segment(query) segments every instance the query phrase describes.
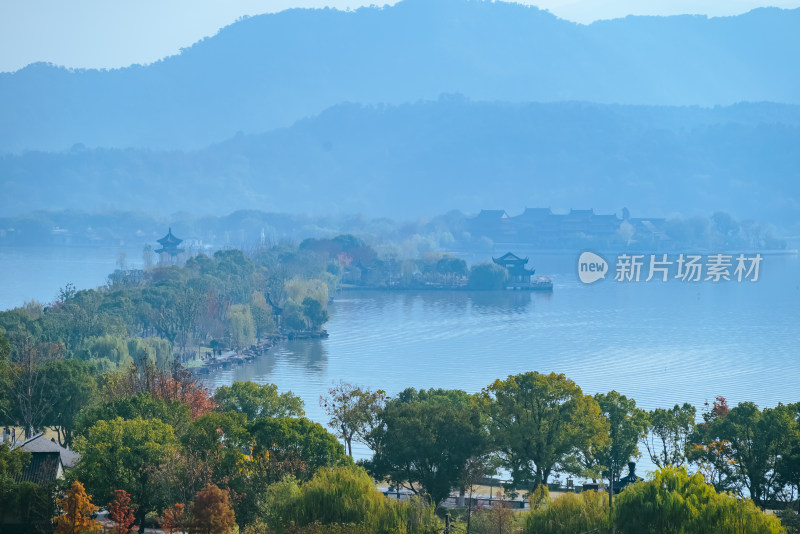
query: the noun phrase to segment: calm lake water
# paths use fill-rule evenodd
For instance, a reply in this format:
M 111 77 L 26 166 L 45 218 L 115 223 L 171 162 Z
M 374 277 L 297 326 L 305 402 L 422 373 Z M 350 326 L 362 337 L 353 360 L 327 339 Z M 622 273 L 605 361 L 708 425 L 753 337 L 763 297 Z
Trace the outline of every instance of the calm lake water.
M 555 287 L 552 294 L 529 292 L 392 292 L 358 291 L 340 293 L 330 307 L 329 339 L 286 342 L 258 361 L 211 375 L 209 385 L 216 386 L 239 380 L 271 382 L 304 398 L 308 417 L 324 423 L 326 418 L 317 401 L 333 383 L 341 380 L 394 393 L 410 386 L 417 388 L 443 387 L 478 392 L 497 378 L 528 371 L 565 373 L 587 393 L 605 392 L 614 389 L 634 399 L 645 410 L 689 401 L 701 411 L 703 403 L 723 394 L 732 405 L 748 399 L 763 407 L 800 400 L 800 282 L 798 257 L 767 256 L 762 264 L 759 282 L 689 283 L 675 281 L 625 284 L 606 280 L 587 286 L 576 280 L 576 255 L 538 257 L 538 272 L 554 273 Z M 366 448 L 353 449 L 355 454 L 368 455 Z
M 9 309 L 33 300 L 45 303 L 52 302 L 57 296 L 60 288 L 71 282 L 78 289 L 94 288 L 105 284 L 109 274 L 115 270 L 121 252 L 126 254 L 128 267 L 141 269 L 142 261 L 142 248 L 56 247 L 0 247 L 0 309 Z
M 338 380 L 396 393 L 405 388 L 459 388 L 476 393 L 497 378 L 528 371 L 565 373 L 588 393 L 616 390 L 635 399 L 645 410 L 689 401 L 701 410 L 704 402 L 723 394 L 732 405 L 748 399 L 763 407 L 800 400 L 800 261 L 797 256 L 765 256 L 758 282 L 682 283 L 678 281 L 623 284 L 609 280 L 590 285 L 581 285 L 576 276 L 576 255 L 530 255 L 539 273 L 552 274 L 556 285 L 552 294 L 529 292 L 393 292 L 357 291 L 340 293 L 330 306 L 329 339 L 285 342 L 255 362 L 213 374 L 207 381 L 214 387 L 240 380 L 271 382 L 304 398 L 308 417 L 324 423 L 326 418 L 317 401 Z M 80 288 L 100 285 L 115 267 L 118 249 L 0 250 L 0 307 L 7 308 L 34 298 L 48 302 L 67 281 Z M 354 447 L 354 454 L 364 457 L 368 450 Z M 129 251 L 130 262 L 135 264 L 137 251 Z

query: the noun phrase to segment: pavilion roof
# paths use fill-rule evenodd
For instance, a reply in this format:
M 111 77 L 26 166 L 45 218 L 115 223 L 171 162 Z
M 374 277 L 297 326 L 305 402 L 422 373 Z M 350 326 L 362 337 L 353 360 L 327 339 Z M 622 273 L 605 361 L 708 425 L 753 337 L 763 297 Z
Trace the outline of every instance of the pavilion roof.
M 157 241 L 164 247 L 174 247 L 180 244 L 183 240 L 173 235 L 171 231 L 171 227 L 170 227 L 167 235 Z
M 529 257 L 521 258 L 510 252 L 508 252 L 499 258 L 492 258 L 495 263 L 516 263 L 520 262 L 524 264 L 529 261 Z

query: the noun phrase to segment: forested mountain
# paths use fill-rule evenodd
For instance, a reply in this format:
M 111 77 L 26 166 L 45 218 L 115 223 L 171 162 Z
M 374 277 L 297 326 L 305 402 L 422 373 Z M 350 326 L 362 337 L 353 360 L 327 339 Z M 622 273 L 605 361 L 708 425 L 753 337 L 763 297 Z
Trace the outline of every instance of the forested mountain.
M 27 149 L 64 150 L 79 142 L 89 146 L 196 149 L 232 136 L 237 132 L 256 133 L 287 126 L 342 102 L 399 104 L 456 92 L 475 100 L 534 101 L 546 102 L 576 100 L 606 103 L 662 105 L 728 105 L 745 100 L 800 104 L 800 70 L 794 68 L 800 43 L 800 10 L 759 9 L 737 17 L 709 18 L 703 16 L 635 17 L 582 25 L 562 20 L 547 12 L 517 4 L 471 0 L 405 0 L 391 7 L 359 9 L 353 12 L 330 10 L 292 10 L 240 20 L 215 35 L 155 64 L 105 71 L 73 70 L 37 63 L 14 73 L 0 73 L 0 153 Z
M 136 149 L 90 149 L 79 147 L 63 153 L 30 152 L 0 157 L 0 177 L 4 193 L 0 198 L 0 213 L 12 215 L 43 209 L 113 209 L 222 214 L 241 209 L 296 213 L 358 213 L 401 220 L 458 209 L 474 213 L 483 208 L 503 208 L 516 213 L 527 207 L 592 207 L 600 213 L 615 213 L 625 205 L 640 215 L 665 216 L 674 213 L 707 215 L 716 210 L 729 211 L 737 217 L 794 225 L 800 214 L 800 106 L 760 103 L 711 108 L 626 106 L 577 103 L 524 104 L 475 102 L 448 94 L 438 100 L 393 106 L 339 105 L 290 127 L 256 135 L 240 135 L 198 151 L 160 151 Z

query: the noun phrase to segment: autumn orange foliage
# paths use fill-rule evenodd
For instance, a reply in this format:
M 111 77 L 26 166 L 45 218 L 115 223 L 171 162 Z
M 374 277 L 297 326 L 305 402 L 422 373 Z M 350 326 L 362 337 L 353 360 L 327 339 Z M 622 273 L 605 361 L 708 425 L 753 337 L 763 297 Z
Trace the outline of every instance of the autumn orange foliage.
M 115 490 L 114 494 L 115 496 L 113 500 L 109 505 L 109 515 L 114 525 L 113 533 L 117 534 L 130 534 L 135 528 L 135 519 L 133 511 L 130 505 L 131 503 L 130 495 L 124 490 Z
M 207 534 L 231 534 L 235 525 L 235 516 L 230 504 L 228 493 L 213 484 L 209 484 L 196 494 L 192 511 L 192 532 Z
M 192 420 L 215 410 L 216 406 L 210 390 L 201 384 L 191 372 L 177 365 L 170 369 L 163 369 L 156 366 L 153 362 L 145 361 L 130 366 L 127 370 L 112 377 L 103 387 L 103 393 L 107 400 L 147 393 L 156 398 L 166 401 L 180 401 L 190 406 Z
M 59 507 L 64 513 L 54 518 L 55 526 L 54 534 L 75 534 L 99 532 L 103 526 L 96 520 L 91 517 L 99 508 L 91 503 L 91 495 L 87 494 L 82 483 L 76 480 L 68 491 L 65 499 L 58 499 L 57 503 Z
M 160 527 L 164 530 L 166 534 L 172 534 L 175 532 L 184 532 L 186 525 L 185 507 L 183 503 L 177 503 L 165 509 L 162 515 L 158 520 Z

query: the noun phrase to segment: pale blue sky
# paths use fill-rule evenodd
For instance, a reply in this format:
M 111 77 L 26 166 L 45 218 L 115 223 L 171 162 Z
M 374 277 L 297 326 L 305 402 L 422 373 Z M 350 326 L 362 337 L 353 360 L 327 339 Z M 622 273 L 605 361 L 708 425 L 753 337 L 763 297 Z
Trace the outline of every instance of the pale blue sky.
M 341 9 L 353 9 L 363 5 L 394 3 L 376 0 L 43 0 L 0 0 L 0 71 L 14 71 L 32 62 L 43 61 L 76 68 L 113 68 L 138 63 L 149 63 L 173 54 L 204 37 L 212 35 L 241 16 L 280 11 L 293 7 L 322 7 L 327 5 Z M 693 13 L 721 16 L 739 14 L 764 5 L 792 8 L 800 6 L 799 0 L 525 0 L 521 3 L 531 4 L 550 11 L 560 17 L 582 23 L 590 23 L 595 20 L 623 17 L 629 14 L 662 15 Z

